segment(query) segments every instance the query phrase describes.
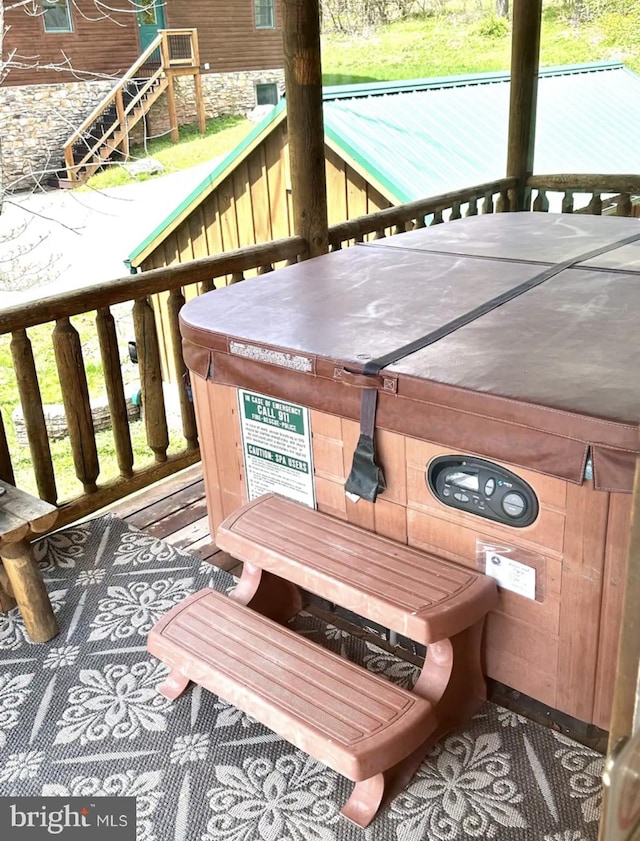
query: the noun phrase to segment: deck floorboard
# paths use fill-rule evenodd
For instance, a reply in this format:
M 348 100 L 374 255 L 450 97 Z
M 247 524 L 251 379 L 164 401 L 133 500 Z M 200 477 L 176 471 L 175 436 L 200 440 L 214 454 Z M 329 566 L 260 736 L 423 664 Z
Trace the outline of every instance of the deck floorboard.
M 197 464 L 149 488 L 110 506 L 110 512 L 137 528 L 174 546 L 237 576 L 241 573 L 241 565 L 235 559 L 218 549 L 209 532 L 204 485 L 201 465 Z

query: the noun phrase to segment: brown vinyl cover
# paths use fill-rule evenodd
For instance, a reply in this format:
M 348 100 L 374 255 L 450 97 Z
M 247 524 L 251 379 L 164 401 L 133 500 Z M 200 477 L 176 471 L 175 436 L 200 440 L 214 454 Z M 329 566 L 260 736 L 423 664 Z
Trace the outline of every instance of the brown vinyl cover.
M 222 383 L 251 389 L 355 420 L 360 413 L 360 389 L 342 382 L 342 370 L 361 371 L 365 362 L 411 342 L 553 265 L 640 232 L 638 220 L 534 213 L 504 213 L 463 219 L 320 257 L 195 298 L 184 307 L 180 316 L 186 365 L 195 374 Z M 640 341 L 636 315 L 640 310 L 640 244 L 633 243 L 570 268 L 434 344 L 386 367 L 378 403 L 377 426 L 462 451 L 486 456 L 581 484 L 588 454 L 592 455 L 596 489 L 630 492 L 638 449 Z

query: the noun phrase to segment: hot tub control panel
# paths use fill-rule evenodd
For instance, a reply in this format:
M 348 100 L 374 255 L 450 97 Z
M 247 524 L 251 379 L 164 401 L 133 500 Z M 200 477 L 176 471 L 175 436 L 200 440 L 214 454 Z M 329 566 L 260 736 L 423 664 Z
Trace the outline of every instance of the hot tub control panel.
M 453 455 L 437 457 L 429 463 L 426 474 L 427 484 L 438 500 L 449 506 L 514 527 L 523 527 L 532 523 L 538 515 L 538 500 L 532 488 L 519 477 L 501 466 L 482 459 Z

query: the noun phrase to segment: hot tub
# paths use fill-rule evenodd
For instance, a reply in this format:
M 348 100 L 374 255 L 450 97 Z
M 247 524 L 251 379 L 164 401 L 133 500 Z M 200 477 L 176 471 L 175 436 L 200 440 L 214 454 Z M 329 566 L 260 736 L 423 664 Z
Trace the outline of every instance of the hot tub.
M 468 218 L 343 250 L 209 293 L 186 304 L 181 314 L 184 354 L 193 385 L 211 529 L 246 501 L 270 489 L 374 531 L 493 575 L 500 585 L 500 603 L 486 624 L 485 657 L 487 675 L 579 720 L 609 727 L 640 415 L 640 331 L 640 225 L 631 219 L 522 213 Z M 375 462 L 367 450 L 367 427 L 375 423 Z M 377 466 L 385 480 L 370 491 Z

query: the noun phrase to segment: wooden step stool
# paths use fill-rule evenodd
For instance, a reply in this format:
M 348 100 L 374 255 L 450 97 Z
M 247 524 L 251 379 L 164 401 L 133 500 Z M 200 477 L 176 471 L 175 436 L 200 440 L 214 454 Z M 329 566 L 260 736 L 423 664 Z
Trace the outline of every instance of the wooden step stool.
M 438 738 L 466 723 L 487 697 L 481 666 L 480 646 L 484 618 L 498 600 L 493 579 L 268 493 L 238 510 L 221 524 L 216 536 L 217 546 L 245 563 L 242 578 L 230 598 L 208 589 L 192 595 L 167 613 L 148 635 L 148 651 L 172 667 L 169 675 L 158 691 L 175 699 L 193 680 L 248 713 L 293 744 L 357 784 L 341 813 L 364 828 L 372 821 L 381 805 L 403 789 Z M 302 602 L 299 586 L 429 647 L 423 669 L 411 692 L 404 690 L 300 636 L 281 624 L 300 610 Z

